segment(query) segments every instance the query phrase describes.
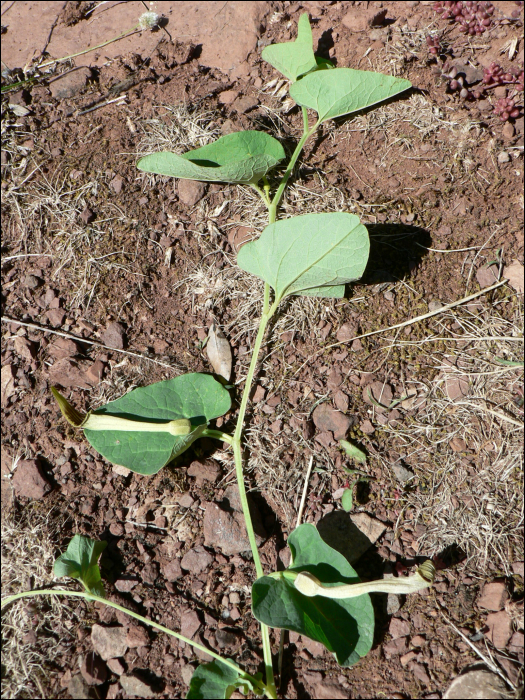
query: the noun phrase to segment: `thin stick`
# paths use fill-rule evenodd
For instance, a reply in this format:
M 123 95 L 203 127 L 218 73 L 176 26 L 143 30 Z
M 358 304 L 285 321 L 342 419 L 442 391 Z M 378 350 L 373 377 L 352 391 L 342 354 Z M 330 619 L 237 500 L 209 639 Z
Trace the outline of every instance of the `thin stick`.
M 313 454 L 310 459 L 309 465 L 306 473 L 302 496 L 297 516 L 296 524 L 296 528 L 300 525 L 305 505 L 306 498 L 309 480 L 313 464 Z
M 27 253 L 23 254 L 19 254 L 11 256 L 3 257 L 2 256 L 1 262 L 2 264 L 10 260 L 27 257 L 33 256 L 36 257 L 53 257 L 52 254 L 38 253 Z
M 78 113 L 78 117 L 89 113 L 111 104 L 115 103 L 127 98 L 126 92 L 118 97 L 114 99 L 104 102 L 93 107 L 85 110 Z
M 445 620 L 462 638 L 493 672 L 499 675 L 506 684 L 510 686 L 514 690 L 516 690 L 516 686 L 504 675 L 493 661 L 489 659 L 469 640 L 467 636 L 462 633 L 443 612 L 441 604 L 438 601 L 438 605 L 440 608 L 440 612 Z
M 2 316 L 0 321 L 8 323 L 14 323 L 26 327 L 41 331 L 42 332 L 46 332 L 74 340 L 78 342 L 100 347 L 113 352 L 116 352 L 149 361 L 172 370 L 176 369 L 172 366 L 157 360 L 138 353 L 127 351 L 120 349 L 112 348 L 99 342 L 90 340 L 76 336 L 72 334 L 61 331 L 57 331 L 46 327 L 24 322 L 7 317 Z

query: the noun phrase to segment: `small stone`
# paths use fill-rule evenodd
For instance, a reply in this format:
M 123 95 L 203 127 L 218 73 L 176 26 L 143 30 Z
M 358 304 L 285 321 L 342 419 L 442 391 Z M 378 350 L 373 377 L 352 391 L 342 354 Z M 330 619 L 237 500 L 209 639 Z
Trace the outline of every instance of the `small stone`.
M 420 635 L 416 635 L 412 639 L 411 638 L 410 645 L 416 648 L 421 648 L 419 647 L 425 646 L 424 645 L 426 641 L 425 637 L 424 637 Z
M 407 666 L 409 662 L 413 660 L 417 655 L 415 651 L 411 651 L 406 654 L 400 657 L 400 661 L 402 665 L 403 666 Z
M 195 670 L 194 667 L 189 664 L 187 664 L 182 667 L 180 671 L 183 681 L 189 686 Z
M 141 573 L 142 579 L 145 583 L 150 585 L 154 585 L 158 577 L 158 566 L 157 562 L 149 562 L 141 569 Z
M 139 625 L 131 624 L 128 629 L 126 638 L 126 642 L 129 648 L 132 649 L 141 647 L 149 645 L 149 637 L 147 632 L 144 628 Z
M 397 479 L 400 483 L 404 483 L 413 479 L 415 475 L 414 472 L 408 469 L 399 463 L 392 464 L 392 469 Z
M 370 420 L 366 420 L 362 422 L 360 426 L 360 430 L 365 434 L 370 435 L 374 433 L 375 429 Z
M 504 267 L 503 272 L 503 277 L 508 279 L 510 286 L 523 295 L 524 289 L 524 267 L 519 261 L 515 261 L 509 265 Z
M 517 562 L 513 562 L 512 565 L 512 570 L 514 574 L 519 576 L 524 577 L 525 569 L 525 562 L 523 561 L 519 561 Z
M 266 395 L 266 390 L 260 385 L 259 384 L 256 388 L 252 401 L 255 403 L 259 403 L 259 402 L 263 401 Z
M 168 582 L 173 582 L 181 578 L 182 574 L 182 570 L 180 562 L 177 558 L 172 560 L 160 567 L 164 577 Z
M 338 411 L 332 408 L 328 404 L 324 403 L 316 407 L 312 415 L 315 426 L 321 431 L 332 431 L 336 440 L 344 439 L 353 422 L 349 417 Z
M 94 652 L 90 652 L 83 657 L 80 669 L 82 676 L 88 685 L 101 685 L 107 680 L 107 667 L 103 660 L 96 654 Z
M 189 508 L 193 505 L 194 501 L 192 497 L 191 497 L 189 493 L 184 493 L 179 499 L 179 505 L 184 508 Z
M 363 388 L 363 400 L 369 405 L 373 405 L 379 414 L 386 411 L 392 402 L 393 394 L 392 387 L 388 384 L 384 384 L 383 382 L 377 381 L 368 385 Z M 380 407 L 376 405 L 380 403 Z
M 232 106 L 238 113 L 244 113 L 248 112 L 257 107 L 259 103 L 257 98 L 250 96 L 244 96 L 236 99 Z
M 112 472 L 121 476 L 126 477 L 130 475 L 131 474 L 131 470 L 121 465 L 113 465 L 112 468 Z
M 455 452 L 462 452 L 466 451 L 467 447 L 465 440 L 456 436 L 449 441 L 449 447 Z
M 137 579 L 117 579 L 115 582 L 115 587 L 119 592 L 126 593 L 130 592 L 139 582 Z
M 204 463 L 199 461 L 193 461 L 188 470 L 188 476 L 194 477 L 196 480 L 196 486 L 201 487 L 205 480 L 213 484 L 216 482 L 219 476 L 219 467 L 216 462 L 208 461 Z
M 348 12 L 345 15 L 342 20 L 343 26 L 354 32 L 365 32 L 369 27 L 383 25 L 387 13 L 387 9 L 377 10 L 377 8 L 371 7 L 366 9 L 360 6 L 353 8 Z
M 446 392 L 450 400 L 454 401 L 463 397 L 467 395 L 469 391 L 469 386 L 467 377 L 447 377 L 445 383 Z
M 511 159 L 509 153 L 505 151 L 501 151 L 497 156 L 497 160 L 499 164 L 504 164 L 510 162 Z
M 342 373 L 337 369 L 333 369 L 329 374 L 327 378 L 327 386 L 331 389 L 335 389 L 341 385 L 343 381 Z
M 205 510 L 203 522 L 204 542 L 205 545 L 212 548 L 219 547 L 224 555 L 229 556 L 250 550 L 250 545 L 243 517 L 241 513 L 234 512 L 233 514 L 223 511 L 216 503 L 208 503 Z M 262 537 L 256 533 L 256 539 L 259 545 L 262 541 Z
M 489 614 L 486 621 L 489 630 L 486 634 L 487 638 L 493 643 L 496 648 L 501 649 L 505 648 L 512 634 L 512 625 L 510 617 L 505 611 L 498 612 Z
M 503 127 L 502 132 L 503 138 L 508 141 L 513 139 L 515 132 L 514 126 L 509 122 L 506 122 Z
M 477 270 L 476 274 L 476 278 L 481 288 L 485 288 L 494 284 L 498 281 L 498 267 L 495 265 L 491 265 L 488 267 L 481 267 Z
M 16 336 L 13 343 L 15 351 L 19 357 L 26 360 L 30 363 L 36 356 L 36 351 L 35 344 L 25 338 L 20 336 Z
M 6 405 L 8 399 L 16 393 L 15 382 L 15 374 L 12 365 L 8 364 L 1 367 L 1 381 L 0 379 L 1 387 L 1 402 L 2 406 Z
M 182 612 L 181 619 L 180 634 L 191 640 L 197 633 L 200 628 L 201 624 L 200 620 L 197 614 L 194 610 L 189 610 Z
M 218 100 L 220 104 L 228 105 L 233 103 L 235 99 L 239 96 L 239 92 L 235 90 L 225 90 L 219 94 Z
M 108 347 L 116 349 L 124 349 L 125 345 L 125 328 L 120 322 L 111 322 L 101 334 L 102 342 Z
M 126 639 L 127 633 L 127 629 L 121 626 L 117 627 L 103 627 L 97 624 L 93 624 L 91 634 L 91 639 L 95 650 L 105 662 L 109 659 L 123 656 L 128 648 Z
M 183 557 L 180 563 L 181 568 L 195 575 L 201 573 L 207 569 L 213 561 L 213 558 L 202 546 L 198 545 L 187 552 Z
M 437 311 L 445 306 L 439 301 L 435 300 L 430 302 L 429 302 L 428 306 L 429 312 L 432 312 Z
M 350 340 L 357 334 L 357 330 L 354 324 L 350 323 L 345 323 L 337 330 L 336 337 L 339 342 L 345 342 Z
M 46 494 L 50 492 L 52 487 L 46 478 L 43 472 L 39 461 L 34 458 L 29 460 L 22 460 L 18 462 L 11 481 L 12 486 L 16 493 L 21 497 L 37 500 L 42 499 Z
M 225 630 L 217 630 L 215 633 L 216 642 L 219 649 L 238 647 L 239 641 L 238 637 L 234 634 Z
M 83 374 L 85 380 L 87 384 L 91 386 L 95 386 L 99 384 L 101 380 L 106 366 L 104 362 L 98 359 L 86 368 Z
M 24 286 L 29 289 L 35 289 L 39 287 L 43 282 L 42 278 L 32 274 L 29 274 L 24 277 Z
M 199 202 L 205 194 L 206 190 L 206 184 L 194 180 L 180 179 L 178 183 L 178 193 L 180 201 L 188 206 L 193 206 Z
M 392 618 L 389 627 L 389 632 L 393 639 L 395 639 L 408 636 L 410 633 L 410 627 L 409 623 L 403 620 L 396 618 Z
M 120 684 L 127 695 L 143 698 L 151 698 L 155 696 L 155 693 L 150 684 L 142 680 L 135 676 L 122 675 L 120 678 Z
M 477 602 L 478 607 L 487 610 L 494 611 L 498 611 L 502 610 L 507 599 L 508 595 L 505 584 L 504 582 L 495 581 L 484 585 L 482 594 Z
M 61 326 L 65 318 L 66 314 L 64 310 L 58 308 L 56 309 L 51 309 L 46 312 L 46 316 L 50 323 L 53 327 L 57 328 Z
M 107 660 L 107 665 L 110 670 L 117 675 L 122 675 L 126 669 L 123 663 L 120 659 L 116 658 L 112 658 Z
M 443 696 L 444 700 L 499 700 L 508 697 L 507 687 L 503 680 L 497 675 L 486 670 L 479 669 L 470 671 L 455 678 Z
M 94 221 L 96 217 L 95 216 L 94 212 L 87 206 L 86 205 L 80 216 L 80 217 L 82 221 L 85 225 L 88 225 Z
M 82 676 L 77 674 L 71 678 L 67 684 L 69 695 L 73 700 L 77 700 L 94 699 L 99 697 L 92 687 L 90 688 Z
M 87 82 L 92 76 L 92 70 L 86 66 L 82 66 L 77 69 L 68 72 L 63 76 L 59 75 L 57 79 L 51 82 L 50 87 L 52 96 L 58 99 L 64 99 L 73 97 L 81 91 L 85 86 Z
M 46 349 L 49 355 L 50 355 L 56 359 L 61 359 L 75 356 L 78 352 L 78 346 L 72 339 L 67 338 L 57 337 Z
M 388 661 L 392 656 L 398 656 L 407 653 L 407 644 L 405 638 L 399 638 L 383 644 L 383 651 Z
M 400 596 L 397 594 L 388 593 L 387 598 L 387 615 L 394 615 L 400 610 L 401 606 Z
M 124 180 L 121 175 L 117 175 L 110 181 L 110 186 L 116 194 L 120 194 L 122 190 L 124 182 Z
M 426 687 L 430 686 L 431 682 L 425 667 L 421 664 L 420 664 L 413 661 L 409 664 L 409 668 L 417 679 Z
M 338 410 L 344 412 L 348 411 L 349 405 L 349 397 L 342 391 L 340 390 L 336 392 L 334 398 L 334 402 Z

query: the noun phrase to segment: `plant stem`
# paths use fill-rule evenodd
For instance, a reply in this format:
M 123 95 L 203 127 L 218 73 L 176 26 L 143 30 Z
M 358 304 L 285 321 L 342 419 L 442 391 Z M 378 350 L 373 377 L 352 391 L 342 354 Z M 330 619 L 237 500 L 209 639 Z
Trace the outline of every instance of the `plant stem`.
M 93 47 L 90 47 L 84 50 L 74 54 L 72 54 L 62 58 L 53 60 L 38 66 L 39 69 L 58 63 L 63 62 L 69 59 L 74 58 L 79 56 L 104 47 L 114 42 L 126 37 L 131 36 L 136 33 L 141 31 L 141 29 L 134 27 L 133 29 L 129 30 L 118 36 L 105 42 Z
M 233 437 L 229 434 L 223 432 L 219 430 L 210 429 L 206 428 L 202 433 L 202 437 L 208 437 L 216 439 L 227 443 L 232 446 L 233 441 Z
M 252 676 L 242 670 L 239 666 L 229 659 L 224 658 L 202 645 L 177 633 L 170 629 L 138 614 L 118 604 L 97 595 L 83 591 L 75 591 L 52 589 L 27 591 L 11 596 L 4 598 L 1 603 L 2 608 L 7 605 L 19 599 L 29 597 L 33 597 L 41 595 L 50 595 L 80 597 L 88 601 L 99 602 L 125 613 L 136 619 L 185 643 L 209 655 L 230 668 L 250 679 L 258 687 L 266 692 L 266 688 Z

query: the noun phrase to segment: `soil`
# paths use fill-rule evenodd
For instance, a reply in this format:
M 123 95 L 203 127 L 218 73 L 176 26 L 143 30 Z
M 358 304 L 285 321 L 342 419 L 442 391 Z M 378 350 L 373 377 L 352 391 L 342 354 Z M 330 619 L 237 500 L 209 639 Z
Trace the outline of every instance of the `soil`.
M 495 22 L 485 34 L 471 41 L 437 15 L 429 2 L 157 2 L 164 28 L 141 32 L 71 60 L 27 75 L 40 78 L 2 95 L 2 181 L 4 230 L 2 244 L 2 515 L 22 524 L 34 508 L 61 524 L 54 543 L 58 554 L 76 532 L 109 542 L 100 564 L 109 597 L 240 661 L 251 673 L 261 669 L 260 635 L 249 606 L 254 567 L 241 545 L 232 554 L 207 545 L 205 519 L 220 511 L 235 512 L 231 455 L 205 439 L 152 478 L 112 467 L 60 417 L 49 387 L 56 384 L 81 411 L 103 404 L 133 388 L 188 372 L 211 372 L 203 342 L 213 322 L 226 331 L 234 353 L 233 382 L 242 384 L 259 306 L 258 287 L 235 275 L 237 247 L 265 226 L 258 202 L 245 214 L 251 194 L 226 185 L 194 186 L 138 173 L 136 155 L 167 146 L 150 146 L 160 132 L 177 142 L 176 123 L 208 137 L 243 129 L 269 129 L 291 151 L 303 126 L 300 110 L 287 108 L 271 82 L 277 73 L 259 57 L 264 45 L 293 38 L 300 13 L 310 12 L 316 51 L 339 65 L 386 72 L 409 78 L 415 89 L 384 109 L 325 126 L 303 156 L 296 175 L 296 200 L 311 210 L 345 208 L 359 214 L 371 233 L 372 251 L 366 274 L 343 301 L 293 301 L 275 327 L 257 376 L 248 437 L 248 480 L 260 522 L 262 563 L 268 571 L 287 562 L 286 535 L 293 529 L 310 454 L 316 459 L 304 520 L 324 524 L 326 534 L 349 524 L 339 498 L 348 482 L 338 441 L 342 435 L 367 446 L 369 481 L 357 484 L 355 512 L 369 514 L 383 532 L 353 566 L 364 580 L 401 572 L 418 561 L 437 556 L 442 566 L 432 591 L 405 599 L 375 595 L 376 629 L 373 650 L 352 669 L 342 669 L 320 645 L 292 634 L 285 648 L 281 687 L 283 697 L 440 697 L 460 671 L 480 660 L 447 619 L 484 653 L 487 639 L 509 681 L 518 685 L 523 662 L 522 629 L 523 553 L 519 536 L 502 563 L 494 557 L 481 561 L 446 541 L 439 520 L 417 518 L 408 499 L 427 493 L 440 453 L 420 456 L 403 451 L 385 428 L 414 421 L 419 407 L 395 408 L 389 402 L 406 397 L 406 386 L 442 381 L 445 370 L 417 343 L 433 332 L 457 333 L 457 319 L 415 323 L 399 333 L 414 346 L 395 345 L 386 354 L 383 336 L 353 337 L 397 324 L 492 285 L 511 264 L 523 264 L 523 115 L 504 123 L 492 112 L 493 99 L 464 101 L 448 90 L 424 39 L 430 31 L 443 31 L 450 59 L 479 71 L 495 60 L 507 68 L 523 65 L 523 43 L 509 61 L 509 43 L 523 32 L 521 3 L 496 2 Z M 193 650 L 110 611 L 81 604 L 42 675 L 4 697 L 183 697 L 197 661 Z M 3 87 L 29 68 L 106 41 L 133 27 L 143 9 L 142 3 L 2 3 Z M 123 625 L 127 631 L 126 651 L 108 662 L 93 656 L 92 625 Z M 518 286 L 502 286 L 480 301 L 483 315 L 493 304 L 503 324 L 522 316 Z M 468 440 L 449 449 L 471 484 L 496 452 L 475 452 Z M 56 633 L 31 616 L 20 634 L 36 648 Z M 224 431 L 234 426 L 240 387 L 231 412 L 217 422 Z M 522 421 L 518 403 L 506 401 L 512 419 Z M 446 385 L 461 398 L 465 395 L 460 378 Z M 313 412 L 324 401 L 339 413 Z M 282 210 L 290 214 L 295 201 L 289 196 Z M 501 585 L 488 597 L 487 585 Z

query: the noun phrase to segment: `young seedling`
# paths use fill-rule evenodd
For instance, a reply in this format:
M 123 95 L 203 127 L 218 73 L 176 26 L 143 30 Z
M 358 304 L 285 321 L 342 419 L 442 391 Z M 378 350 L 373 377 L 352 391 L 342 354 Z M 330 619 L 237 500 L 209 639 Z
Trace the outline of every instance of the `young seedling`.
M 154 153 L 138 160 L 139 170 L 167 176 L 205 181 L 245 184 L 255 189 L 268 209 L 269 224 L 257 239 L 242 246 L 236 261 L 243 270 L 265 281 L 261 317 L 233 434 L 227 434 L 210 426 L 210 422 L 231 410 L 231 400 L 227 389 L 212 377 L 204 374 L 188 374 L 135 390 L 83 416 L 53 389 L 63 414 L 71 424 L 82 429 L 89 443 L 109 461 L 141 474 L 154 474 L 201 437 L 210 437 L 228 443 L 233 451 L 238 487 L 256 572 L 252 593 L 252 611 L 261 624 L 265 679 L 248 675 L 235 663 L 207 650 L 215 660 L 196 669 L 189 689 L 188 698 L 228 698 L 236 687 L 277 698 L 268 627 L 291 630 L 324 644 L 342 666 L 352 666 L 371 649 L 375 619 L 368 592 L 379 591 L 408 593 L 431 585 L 435 573 L 430 561 L 409 578 L 361 584 L 353 568 L 343 556 L 325 543 L 313 525 L 303 523 L 287 539 L 292 555 L 290 567 L 283 572 L 263 573 L 245 490 L 242 459 L 243 431 L 250 392 L 268 322 L 285 298 L 295 295 L 343 298 L 346 285 L 362 277 L 369 257 L 368 231 L 357 216 L 343 212 L 299 215 L 279 221 L 276 214 L 286 186 L 305 144 L 326 121 L 358 112 L 395 96 L 411 87 L 407 80 L 371 72 L 336 67 L 314 56 L 309 18 L 305 13 L 299 20 L 297 41 L 265 47 L 261 56 L 290 80 L 289 95 L 303 111 L 303 132 L 273 195 L 266 176 L 286 157 L 281 143 L 268 134 L 252 130 L 229 134 L 208 145 L 180 155 L 169 152 Z M 56 573 L 79 576 L 78 567 L 66 568 L 63 560 Z M 103 600 L 91 590 L 74 595 Z M 157 628 L 182 639 L 179 634 L 148 621 Z M 91 566 L 99 549 L 94 549 L 88 560 Z M 308 109 L 317 114 L 311 126 Z M 203 648 L 186 638 L 185 643 Z

